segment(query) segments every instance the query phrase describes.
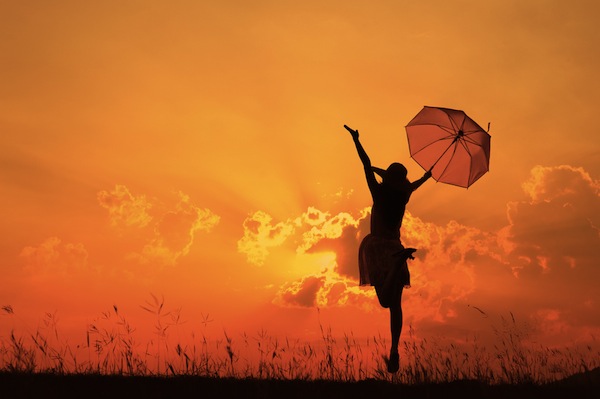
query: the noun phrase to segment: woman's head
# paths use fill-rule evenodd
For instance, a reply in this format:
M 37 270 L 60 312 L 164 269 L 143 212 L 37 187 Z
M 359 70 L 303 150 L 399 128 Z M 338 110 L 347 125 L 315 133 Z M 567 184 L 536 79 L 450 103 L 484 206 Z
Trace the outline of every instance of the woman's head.
M 406 184 L 407 178 L 407 169 L 400 163 L 395 162 L 395 163 L 390 164 L 386 170 L 382 180 L 384 184 L 388 184 L 392 186 L 397 186 Z

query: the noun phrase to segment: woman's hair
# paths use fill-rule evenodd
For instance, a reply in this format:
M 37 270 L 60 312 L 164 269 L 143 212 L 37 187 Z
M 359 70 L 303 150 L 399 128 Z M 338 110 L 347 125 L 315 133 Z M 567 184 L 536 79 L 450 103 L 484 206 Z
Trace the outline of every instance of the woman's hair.
M 384 180 L 391 179 L 395 181 L 401 181 L 407 179 L 407 170 L 405 166 L 400 163 L 395 162 L 390 164 L 386 171 L 384 176 Z

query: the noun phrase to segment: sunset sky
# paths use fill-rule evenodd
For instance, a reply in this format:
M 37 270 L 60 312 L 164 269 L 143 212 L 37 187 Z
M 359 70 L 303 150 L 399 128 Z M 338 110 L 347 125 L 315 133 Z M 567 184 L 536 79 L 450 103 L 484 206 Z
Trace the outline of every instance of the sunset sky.
M 0 333 L 4 338 L 11 328 L 34 332 L 49 311 L 73 342 L 84 339 L 86 326 L 115 304 L 134 326 L 152 318 L 139 306 L 163 296 L 167 309 L 180 309 L 185 330 L 214 334 L 265 331 L 280 337 L 318 338 L 320 325 L 330 326 L 333 334 L 388 335 L 388 313 L 379 307 L 372 288 L 358 287 L 357 251 L 360 240 L 367 233 L 371 201 L 361 164 L 345 124 L 357 130 L 373 164 L 384 168 L 396 161 L 406 164 L 412 181 L 425 172 L 409 155 L 405 126 L 424 105 L 462 109 L 483 127 L 491 123 L 491 170 L 468 189 L 429 181 L 411 196 L 402 230 L 403 243 L 419 249 L 410 265 L 413 285 L 403 296 L 405 331 L 410 323 L 419 337 L 442 336 L 458 340 L 475 335 L 490 335 L 503 318 L 515 317 L 533 342 L 559 346 L 589 340 L 600 335 L 600 129 L 596 122 L 600 100 L 600 4 L 595 1 L 508 0 L 294 1 L 0 1 L 0 269 L 0 306 L 11 306 L 15 314 L 0 313 Z

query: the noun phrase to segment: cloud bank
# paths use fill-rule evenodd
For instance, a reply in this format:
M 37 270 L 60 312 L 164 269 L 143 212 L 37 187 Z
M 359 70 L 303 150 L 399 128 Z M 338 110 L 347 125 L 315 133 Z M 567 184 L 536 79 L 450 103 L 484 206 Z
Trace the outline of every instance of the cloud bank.
M 196 206 L 186 194 L 178 191 L 176 202 L 168 207 L 157 200 L 150 200 L 142 195 L 136 196 L 130 193 L 129 189 L 122 185 L 117 185 L 111 191 L 101 190 L 97 196 L 100 206 L 108 210 L 109 218 L 113 226 L 125 232 L 137 230 L 136 235 L 144 237 L 144 242 L 141 248 L 137 251 L 130 253 L 129 257 L 138 261 L 143 264 L 154 263 L 170 266 L 175 265 L 180 258 L 188 254 L 196 236 L 200 232 L 209 232 L 220 222 L 220 217 L 209 209 Z
M 507 224 L 497 231 L 486 231 L 452 221 L 444 225 L 437 225 L 417 217 L 407 211 L 402 229 L 402 240 L 405 246 L 417 248 L 416 259 L 410 263 L 413 287 L 404 295 L 403 305 L 412 322 L 433 328 L 442 324 L 466 325 L 476 316 L 512 312 L 535 322 L 536 329 L 574 337 L 600 331 L 600 294 L 597 289 L 600 273 L 598 250 L 600 242 L 600 184 L 581 168 L 563 165 L 550 167 L 538 166 L 532 169 L 529 179 L 522 184 L 526 199 L 507 204 Z M 281 306 L 356 306 L 367 308 L 375 303 L 371 289 L 358 287 L 357 251 L 361 240 L 368 232 L 369 211 L 368 207 L 353 214 L 345 212 L 334 214 L 313 208 L 298 216 L 282 221 L 274 221 L 264 210 L 249 216 L 244 223 L 244 235 L 238 242 L 238 250 L 246 255 L 249 263 L 269 267 L 269 254 L 275 247 L 284 247 L 298 257 L 304 254 L 331 254 L 329 265 L 319 274 L 311 273 L 281 286 L 273 301 Z
M 88 264 L 88 252 L 82 243 L 65 243 L 57 237 L 50 237 L 37 246 L 27 246 L 21 251 L 20 256 L 24 263 L 24 269 L 33 274 L 38 276 L 53 275 L 70 275 L 87 270 Z

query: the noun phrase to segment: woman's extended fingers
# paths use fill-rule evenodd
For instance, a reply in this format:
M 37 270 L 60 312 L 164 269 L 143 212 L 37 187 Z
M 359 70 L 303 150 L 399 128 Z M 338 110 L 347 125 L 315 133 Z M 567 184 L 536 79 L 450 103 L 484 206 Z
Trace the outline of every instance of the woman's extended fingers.
M 346 125 L 344 125 L 344 129 L 345 128 L 351 133 L 353 137 L 358 138 L 359 133 L 358 130 L 355 130 Z

